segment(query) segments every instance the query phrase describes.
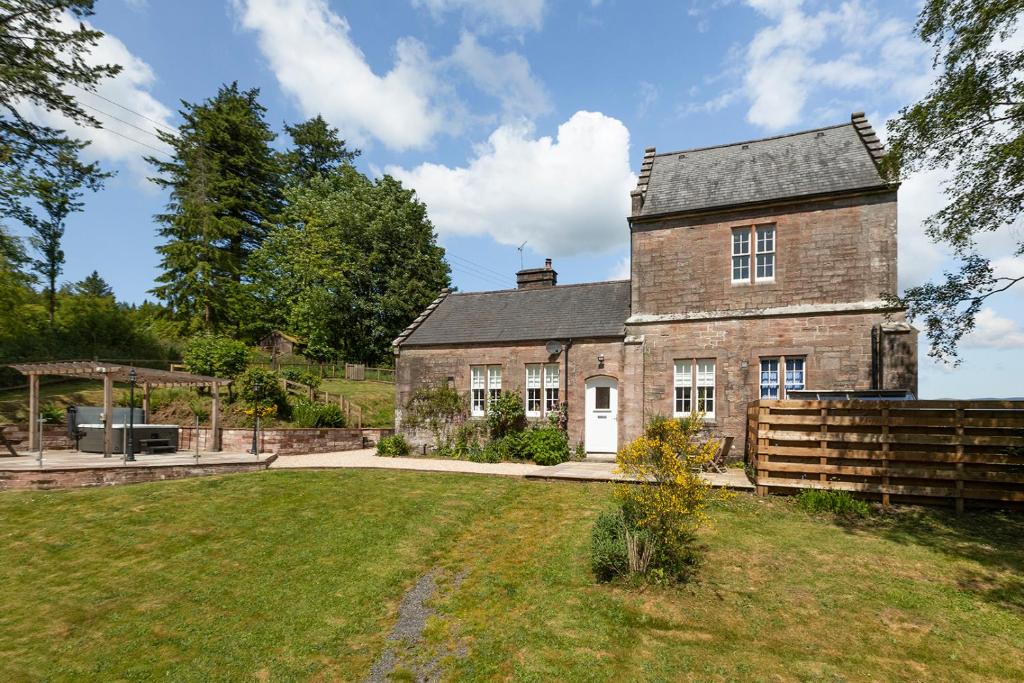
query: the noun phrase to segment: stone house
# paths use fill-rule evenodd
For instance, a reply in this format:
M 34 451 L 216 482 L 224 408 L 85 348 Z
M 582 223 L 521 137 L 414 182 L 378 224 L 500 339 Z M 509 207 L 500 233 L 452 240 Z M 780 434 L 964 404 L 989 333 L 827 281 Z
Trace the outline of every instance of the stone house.
M 483 417 L 490 399 L 502 392 L 519 392 L 530 417 L 540 419 L 564 401 L 568 405 L 570 442 L 583 441 L 588 452 L 613 452 L 640 433 L 646 420 L 655 415 L 682 416 L 700 410 L 712 427 L 743 445 L 747 403 L 760 398 L 785 398 L 791 390 L 838 390 L 901 389 L 917 392 L 916 332 L 884 298 L 897 288 L 897 187 L 878 172 L 881 144 L 862 113 L 854 113 L 848 123 L 765 139 L 673 152 L 645 151 L 637 186 L 631 193 L 631 279 L 559 286 L 553 265 L 517 272 L 517 290 L 441 294 L 395 341 L 397 426 L 401 431 L 401 410 L 416 387 L 445 382 L 465 393 L 472 416 Z

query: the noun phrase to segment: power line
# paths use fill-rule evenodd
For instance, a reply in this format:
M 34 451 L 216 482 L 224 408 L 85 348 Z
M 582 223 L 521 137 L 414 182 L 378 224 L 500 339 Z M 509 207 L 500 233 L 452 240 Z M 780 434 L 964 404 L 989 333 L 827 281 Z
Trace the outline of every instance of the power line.
M 111 133 L 145 147 L 165 156 L 173 160 L 175 158 L 164 150 L 158 148 L 118 132 L 112 129 L 106 128 L 102 128 L 102 130 Z
M 446 250 L 446 254 L 452 258 L 479 269 L 490 273 L 504 279 L 508 278 L 508 274 L 497 271 L 488 267 L 465 258 L 454 254 L 449 254 Z
M 510 279 L 506 276 L 498 276 L 487 271 L 470 264 L 460 263 L 449 263 L 454 268 L 458 268 L 467 272 L 473 273 L 482 279 L 486 279 L 496 283 L 499 282 L 503 285 L 507 284 Z
M 151 131 L 135 125 L 114 115 L 92 106 L 84 102 L 80 102 L 80 104 L 114 120 L 129 126 L 139 131 L 147 134 L 157 139 L 163 141 L 160 137 Z M 111 129 L 103 128 L 105 130 L 109 130 Z
M 119 103 L 96 92 L 81 87 L 76 84 L 72 83 L 72 85 L 83 92 L 101 99 L 107 102 L 136 115 L 174 134 L 177 134 L 177 130 L 161 122 L 151 118 L 124 105 Z

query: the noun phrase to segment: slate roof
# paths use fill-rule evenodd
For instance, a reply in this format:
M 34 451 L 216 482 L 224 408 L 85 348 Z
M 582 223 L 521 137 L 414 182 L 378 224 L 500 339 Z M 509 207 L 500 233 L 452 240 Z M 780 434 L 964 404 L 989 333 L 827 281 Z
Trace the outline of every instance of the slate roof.
M 414 346 L 504 342 L 596 337 L 623 337 L 625 320 L 630 316 L 630 281 L 624 280 L 548 287 L 481 292 L 443 294 L 416 324 L 405 331 L 395 342 L 395 346 Z
M 699 211 L 817 195 L 890 187 L 879 171 L 877 164 L 883 152 L 881 144 L 864 115 L 859 112 L 852 115 L 850 123 L 786 135 L 744 142 L 658 154 L 653 148 L 647 148 L 636 193 L 642 195 L 642 205 L 633 218 L 681 212 Z

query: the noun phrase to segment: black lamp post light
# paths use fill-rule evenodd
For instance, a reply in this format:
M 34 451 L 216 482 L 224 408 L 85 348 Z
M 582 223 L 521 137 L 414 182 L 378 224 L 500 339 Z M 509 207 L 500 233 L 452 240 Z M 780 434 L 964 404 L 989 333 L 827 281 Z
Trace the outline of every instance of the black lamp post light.
M 261 407 L 260 402 L 262 385 L 260 381 L 257 377 L 253 382 L 252 388 L 254 401 L 253 412 L 254 419 L 253 428 L 252 445 L 250 452 L 255 455 L 258 460 L 259 452 L 258 435 Z
M 128 379 L 130 395 L 129 398 L 129 418 L 127 446 L 125 456 L 125 462 L 135 462 L 134 447 L 134 391 L 137 381 L 137 374 L 136 370 L 133 366 L 129 372 Z

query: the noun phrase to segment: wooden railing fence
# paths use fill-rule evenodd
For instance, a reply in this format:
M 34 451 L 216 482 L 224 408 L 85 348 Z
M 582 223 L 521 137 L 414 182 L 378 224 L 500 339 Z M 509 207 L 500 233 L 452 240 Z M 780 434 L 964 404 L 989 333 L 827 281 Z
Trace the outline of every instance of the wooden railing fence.
M 792 492 L 808 488 L 844 490 L 881 500 L 885 505 L 894 502 L 953 504 L 959 513 L 968 505 L 974 507 L 1024 503 L 1024 401 L 781 401 L 755 401 L 748 406 L 747 460 L 756 472 L 757 493 Z
M 281 385 L 285 392 L 294 395 L 305 397 L 312 401 L 317 400 L 326 403 L 337 403 L 346 417 L 346 425 L 362 429 L 363 413 L 362 407 L 350 401 L 342 395 L 320 390 L 306 384 L 282 378 Z

